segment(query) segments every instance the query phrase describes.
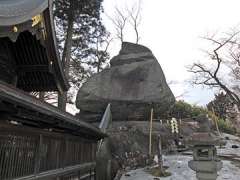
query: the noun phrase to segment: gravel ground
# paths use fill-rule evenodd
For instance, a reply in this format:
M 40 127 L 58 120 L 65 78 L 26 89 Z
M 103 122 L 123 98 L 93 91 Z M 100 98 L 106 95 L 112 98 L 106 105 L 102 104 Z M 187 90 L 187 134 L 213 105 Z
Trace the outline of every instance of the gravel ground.
M 233 144 L 237 145 L 240 147 L 240 142 L 238 137 L 226 134 L 223 134 L 223 137 L 229 136 L 230 140 L 228 140 L 225 148 L 223 149 L 218 149 L 219 155 L 228 157 L 228 156 L 232 158 L 224 158 L 223 163 L 223 167 L 219 173 L 218 172 L 219 176 L 217 180 L 239 180 L 240 178 L 240 157 L 239 159 L 240 153 L 240 148 L 235 149 L 231 148 Z M 178 154 L 180 155 L 172 155 L 164 156 L 164 165 L 169 167 L 168 171 L 172 173 L 172 175 L 168 177 L 163 178 L 162 176 L 160 180 L 196 180 L 195 173 L 195 172 L 191 170 L 188 166 L 188 161 L 192 159 L 192 157 L 188 155 L 184 155 Z M 128 172 L 121 177 L 121 180 L 152 180 L 155 178 L 154 177 L 150 175 L 143 169 L 139 169 Z M 128 176 L 125 175 L 127 174 Z

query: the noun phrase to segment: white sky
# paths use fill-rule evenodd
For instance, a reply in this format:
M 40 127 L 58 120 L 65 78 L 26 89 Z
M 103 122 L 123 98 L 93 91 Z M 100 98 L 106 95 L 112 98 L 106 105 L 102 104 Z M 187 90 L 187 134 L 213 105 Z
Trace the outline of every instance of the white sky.
M 209 34 L 213 34 L 219 32 L 227 32 L 230 28 L 234 28 L 238 26 L 240 21 L 240 0 L 142 0 L 142 21 L 139 28 L 141 38 L 140 43 L 150 48 L 162 67 L 168 82 L 171 81 L 176 81 L 180 83 L 170 86 L 176 97 L 186 91 L 188 92 L 183 99 L 191 103 L 197 103 L 203 105 L 210 101 L 213 96 L 213 92 L 207 89 L 203 89 L 200 87 L 190 87 L 186 81 L 192 75 L 186 71 L 186 66 L 196 61 L 203 60 L 205 56 L 200 49 L 206 49 L 205 41 L 200 38 Z M 111 17 L 114 13 L 114 7 L 124 8 L 133 6 L 131 5 L 138 0 L 104 0 L 104 11 Z M 112 57 L 117 54 L 120 48 L 119 42 L 115 41 L 111 45 L 110 53 Z M 135 42 L 135 38 L 134 35 L 128 27 L 125 32 L 126 36 L 125 41 Z M 113 35 L 115 33 L 113 25 L 108 18 L 104 17 L 104 21 L 107 28 Z

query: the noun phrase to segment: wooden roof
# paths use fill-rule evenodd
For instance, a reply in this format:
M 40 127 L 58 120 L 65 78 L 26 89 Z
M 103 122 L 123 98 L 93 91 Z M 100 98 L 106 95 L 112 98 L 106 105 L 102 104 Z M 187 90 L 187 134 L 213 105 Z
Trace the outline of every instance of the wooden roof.
M 4 82 L 0 81 L 0 120 L 9 120 L 16 121 L 22 124 L 29 126 L 37 127 L 43 129 L 51 129 L 56 132 L 66 132 L 73 135 L 85 137 L 89 139 L 101 139 L 107 136 L 97 128 L 83 121 L 81 121 L 74 116 L 55 107 L 47 103 L 41 101 L 31 96 L 25 92 L 18 89 Z
M 97 128 L 85 122 L 81 121 L 72 115 L 29 95 L 26 91 L 58 91 L 62 92 L 67 90 L 69 86 L 63 72 L 62 63 L 57 52 L 56 38 L 52 12 L 52 0 L 0 0 L 0 88 L 0 121 L 15 121 L 22 125 L 31 126 L 43 129 L 48 129 L 57 132 L 64 132 L 78 136 L 84 137 L 91 139 L 98 140 L 107 136 Z
M 19 0 L 2 0 L 0 4 L 1 4 L 0 9 L 0 25 L 3 26 L 9 26 L 22 23 L 27 21 L 31 19 L 34 16 L 41 13 L 46 9 L 47 9 L 49 5 L 49 1 L 47 0 Z
M 26 91 L 58 91 L 62 92 L 67 90 L 69 86 L 63 72 L 62 63 L 59 57 L 56 44 L 56 38 L 52 12 L 52 1 L 50 0 L 9 0 L 0 2 L 0 49 L 3 52 L 7 50 L 10 54 L 14 65 L 13 69 L 16 74 L 17 78 L 16 86 Z

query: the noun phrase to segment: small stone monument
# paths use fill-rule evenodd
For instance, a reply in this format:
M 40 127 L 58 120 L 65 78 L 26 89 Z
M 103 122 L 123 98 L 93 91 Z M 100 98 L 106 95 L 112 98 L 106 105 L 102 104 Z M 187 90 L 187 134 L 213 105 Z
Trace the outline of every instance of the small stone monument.
M 215 146 L 220 145 L 222 141 L 220 137 L 215 135 L 210 132 L 211 130 L 211 124 L 207 116 L 203 115 L 200 116 L 196 118 L 196 120 L 199 124 L 200 125 L 199 132 L 194 133 L 187 141 L 188 144 L 192 147 L 193 151 L 193 160 L 191 160 L 188 164 L 191 169 L 195 171 L 196 171 L 196 176 L 198 180 L 216 180 L 218 175 L 217 176 L 217 172 L 222 168 L 222 163 L 217 157 L 217 150 Z

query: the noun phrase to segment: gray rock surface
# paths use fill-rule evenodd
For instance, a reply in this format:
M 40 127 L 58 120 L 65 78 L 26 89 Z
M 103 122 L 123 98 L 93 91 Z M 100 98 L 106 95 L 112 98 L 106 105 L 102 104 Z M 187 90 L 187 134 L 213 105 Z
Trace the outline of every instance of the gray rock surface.
M 111 127 L 108 131 L 111 152 L 112 154 L 112 163 L 113 161 L 112 169 L 112 173 L 115 174 L 117 173 L 117 170 L 126 170 L 139 168 L 147 165 L 152 164 L 152 160 L 149 156 L 149 121 L 114 121 Z M 167 153 L 176 151 L 176 146 L 174 141 L 175 137 L 171 132 L 170 126 L 166 123 L 162 124 L 157 121 L 153 121 L 152 138 L 152 154 L 157 154 L 158 150 L 158 136 L 161 135 L 162 143 L 163 153 Z M 198 129 L 188 124 L 189 123 L 181 122 L 181 132 L 179 136 L 184 138 L 189 136 Z
M 113 118 L 114 121 L 119 120 L 144 120 L 149 119 L 150 106 L 155 106 L 155 115 L 159 114 L 160 115 L 167 111 L 175 101 L 174 96 L 166 82 L 165 77 L 160 65 L 157 60 L 149 49 L 143 46 L 124 42 L 122 48 L 118 56 L 114 57 L 111 61 L 111 68 L 104 70 L 88 79 L 88 80 L 80 89 L 77 96 L 76 104 L 80 111 L 80 118 L 93 121 L 100 121 L 101 118 L 108 103 L 111 103 Z

